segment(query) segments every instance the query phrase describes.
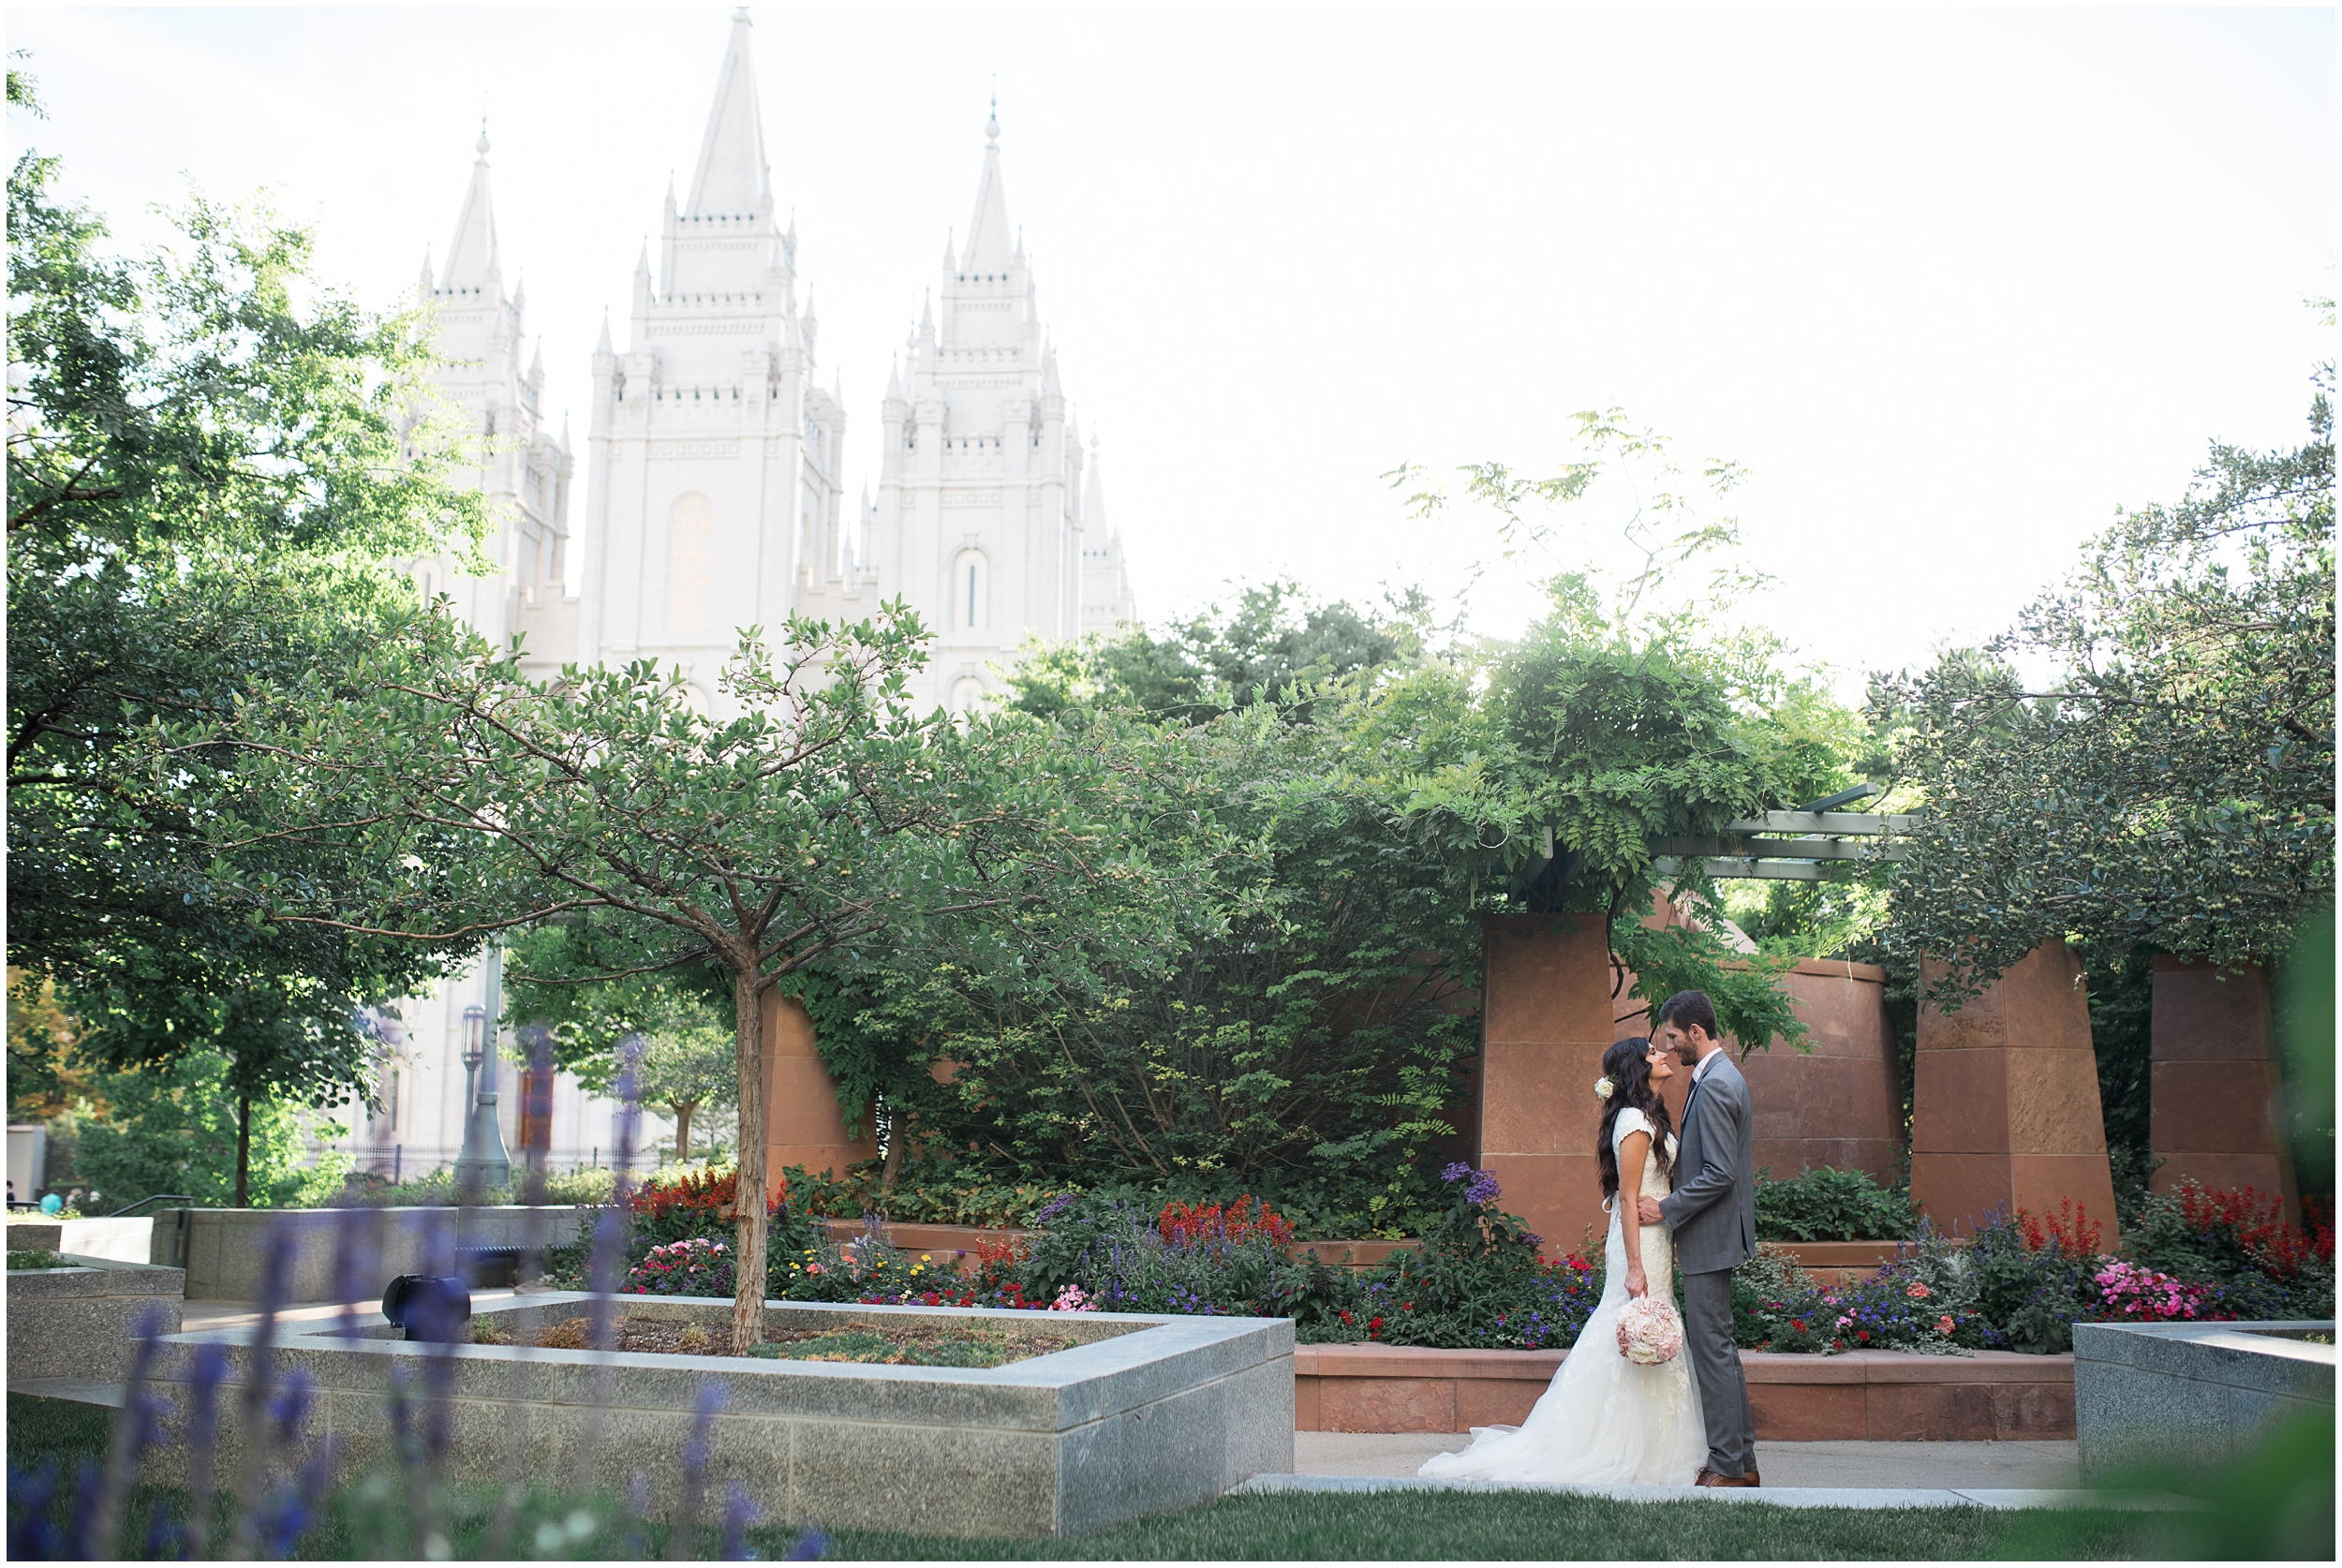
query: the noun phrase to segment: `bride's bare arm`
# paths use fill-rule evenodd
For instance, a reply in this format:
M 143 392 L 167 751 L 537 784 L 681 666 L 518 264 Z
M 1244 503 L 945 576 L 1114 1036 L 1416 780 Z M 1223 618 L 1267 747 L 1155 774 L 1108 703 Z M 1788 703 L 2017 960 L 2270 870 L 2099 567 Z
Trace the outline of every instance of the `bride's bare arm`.
M 1626 1267 L 1626 1288 L 1630 1296 L 1638 1298 L 1646 1294 L 1647 1283 L 1639 1243 L 1640 1223 L 1635 1202 L 1641 1192 L 1643 1172 L 1653 1144 L 1650 1132 L 1631 1132 L 1621 1141 L 1619 1152 L 1620 1179 L 1619 1201 L 1625 1206 L 1622 1211 L 1621 1237 Z

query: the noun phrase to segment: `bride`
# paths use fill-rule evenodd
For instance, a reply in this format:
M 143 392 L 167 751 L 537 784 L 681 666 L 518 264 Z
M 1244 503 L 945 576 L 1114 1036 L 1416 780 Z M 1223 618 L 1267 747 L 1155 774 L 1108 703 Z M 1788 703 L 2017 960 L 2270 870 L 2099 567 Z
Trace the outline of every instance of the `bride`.
M 1606 1054 L 1596 1093 L 1607 1101 L 1597 1148 L 1605 1199 L 1611 1217 L 1606 1246 L 1606 1288 L 1579 1339 L 1521 1427 L 1475 1427 L 1469 1448 L 1431 1457 L 1418 1472 L 1424 1477 L 1533 1483 L 1623 1483 L 1691 1485 L 1709 1452 L 1699 1395 L 1683 1352 L 1661 1365 L 1637 1365 L 1623 1354 L 1619 1318 L 1628 1299 L 1643 1297 L 1655 1282 L 1662 1299 L 1671 1300 L 1673 1258 L 1669 1229 L 1637 1222 L 1636 1194 L 1666 1198 L 1676 1144 L 1658 1085 L 1674 1074 L 1673 1058 L 1643 1038 L 1617 1041 Z

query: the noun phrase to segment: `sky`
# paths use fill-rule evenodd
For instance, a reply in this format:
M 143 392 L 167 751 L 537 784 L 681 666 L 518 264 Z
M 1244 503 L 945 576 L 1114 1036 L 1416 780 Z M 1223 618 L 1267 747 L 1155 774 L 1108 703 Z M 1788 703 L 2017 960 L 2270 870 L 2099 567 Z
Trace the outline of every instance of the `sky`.
M 1227 597 L 1230 583 L 1288 574 L 1324 597 L 1373 597 L 1385 584 L 1470 593 L 1469 625 L 1505 636 L 1536 614 L 1540 575 L 1582 561 L 1618 565 L 1630 492 L 1610 484 L 1555 523 L 1551 557 L 1502 559 L 1490 515 L 1461 505 L 1424 521 L 1382 477 L 1408 463 L 1437 478 L 1485 460 L 1543 474 L 1568 457 L 1575 412 L 1609 407 L 1667 436 L 1686 465 L 1728 458 L 1748 476 L 1719 507 L 1774 585 L 1730 613 L 1768 623 L 1854 695 L 1865 671 L 1909 666 L 2004 627 L 2122 507 L 2177 496 L 2214 438 L 2261 448 L 2300 441 L 2314 366 L 2333 358 L 2332 331 L 2305 301 L 2334 294 L 2335 41 L 2331 9 L 937 9 L 752 7 L 767 156 L 819 313 L 821 377 L 839 377 L 849 412 L 849 494 L 877 473 L 878 398 L 953 229 L 965 232 L 995 92 L 1011 220 L 1021 226 L 1069 395 L 1100 456 L 1144 614 L 1159 623 Z M 11 145 L 62 155 L 65 190 L 104 212 L 126 245 L 156 243 L 190 184 L 223 199 L 266 188 L 280 211 L 317 226 L 320 271 L 370 303 L 395 305 L 429 249 L 445 256 L 485 113 L 506 276 L 520 269 L 557 411 L 584 448 L 592 345 L 605 307 L 622 335 L 632 265 L 671 177 L 688 187 L 729 24 L 730 9 L 14 7 L 6 27 L 51 116 L 7 115 Z

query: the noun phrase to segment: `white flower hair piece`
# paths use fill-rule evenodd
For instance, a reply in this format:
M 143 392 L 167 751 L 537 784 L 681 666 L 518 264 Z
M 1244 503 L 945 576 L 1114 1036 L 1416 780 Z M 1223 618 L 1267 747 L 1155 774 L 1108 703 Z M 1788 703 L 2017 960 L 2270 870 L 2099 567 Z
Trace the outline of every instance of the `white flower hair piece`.
M 1615 1092 L 1616 1085 L 1613 1079 L 1606 1074 L 1597 1080 L 1593 1090 L 1601 1101 L 1608 1102 L 1612 1098 Z

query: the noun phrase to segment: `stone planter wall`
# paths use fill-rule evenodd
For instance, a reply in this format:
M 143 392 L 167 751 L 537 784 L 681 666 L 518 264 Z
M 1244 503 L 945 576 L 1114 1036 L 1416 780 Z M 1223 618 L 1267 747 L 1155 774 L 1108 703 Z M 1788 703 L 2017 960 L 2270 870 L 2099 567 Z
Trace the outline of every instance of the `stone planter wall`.
M 2137 1463 L 2162 1464 L 2190 1469 L 2210 1468 L 2250 1450 L 2268 1427 L 2295 1414 L 2322 1410 L 2331 1423 L 2335 1405 L 2334 1323 L 2076 1324 L 2075 1386 L 2083 1484 L 2097 1484 Z M 2322 1345 L 2302 1338 L 2322 1333 Z
M 186 1270 L 186 1297 L 199 1300 L 258 1301 L 271 1239 L 282 1235 L 291 1246 L 289 1302 L 314 1303 L 336 1300 L 336 1259 L 346 1241 L 356 1247 L 362 1265 L 354 1273 L 355 1300 L 378 1295 L 390 1279 L 402 1274 L 452 1272 L 457 1250 L 486 1247 L 541 1248 L 570 1243 L 578 1235 L 579 1211 L 571 1206 L 456 1206 L 348 1209 L 189 1209 L 164 1212 L 155 1222 L 155 1250 L 184 1244 L 184 1255 L 157 1260 L 177 1263 Z
M 729 1401 L 710 1430 L 709 1496 L 737 1480 L 774 1520 L 970 1536 L 1074 1535 L 1209 1501 L 1252 1475 L 1294 1468 L 1292 1325 L 1281 1320 L 1066 1313 L 1047 1324 L 1085 1341 L 1071 1350 L 987 1370 L 423 1343 L 334 1337 L 331 1321 L 279 1323 L 279 1370 L 306 1369 L 323 1394 L 305 1441 L 335 1441 L 344 1477 L 380 1458 L 390 1429 L 382 1403 L 394 1366 L 420 1375 L 428 1357 L 447 1356 L 453 1472 L 484 1479 L 512 1474 L 623 1491 L 637 1471 L 649 1476 L 654 1512 L 671 1507 L 700 1389 L 711 1381 L 728 1385 Z M 1030 1327 L 1031 1314 L 860 1306 L 844 1309 L 770 1303 L 767 1324 L 819 1327 L 897 1318 L 1007 1319 Z M 163 1394 L 178 1399 L 194 1345 L 207 1340 L 229 1346 L 240 1380 L 248 1367 L 250 1329 L 177 1335 L 166 1348 Z M 551 1293 L 479 1313 L 518 1326 L 583 1314 L 592 1299 L 580 1293 Z M 729 1301 L 627 1297 L 621 1311 L 727 1324 Z M 168 1449 L 148 1463 L 148 1481 L 183 1482 L 185 1450 Z M 238 1449 L 237 1401 L 224 1398 L 223 1453 Z
M 145 1311 L 160 1309 L 166 1333 L 180 1329 L 185 1275 L 181 1270 L 108 1259 L 74 1257 L 76 1267 L 7 1272 L 7 1369 L 9 1378 L 72 1378 L 106 1382 L 123 1379 L 131 1351 L 131 1327 Z
M 1988 1352 L 1968 1358 L 1869 1352 L 1818 1356 L 1744 1352 L 1742 1357 L 1760 1440 L 1955 1441 L 2072 1438 L 2075 1434 L 2074 1361 L 2071 1355 L 2037 1356 Z M 1296 1420 L 1301 1429 L 1366 1432 L 1461 1432 L 1476 1426 L 1519 1424 L 1571 1352 L 1426 1350 L 1369 1344 L 1300 1346 L 1296 1351 Z

